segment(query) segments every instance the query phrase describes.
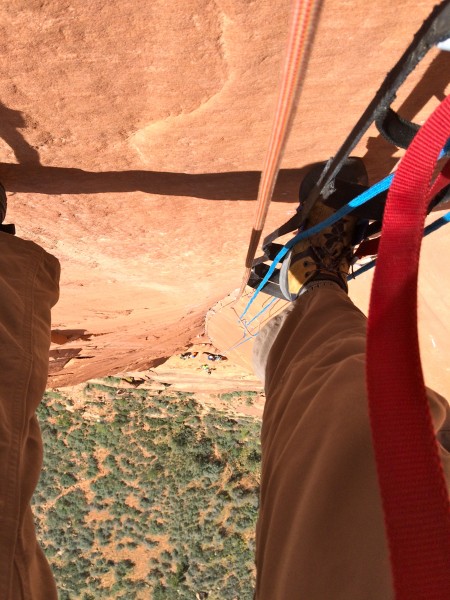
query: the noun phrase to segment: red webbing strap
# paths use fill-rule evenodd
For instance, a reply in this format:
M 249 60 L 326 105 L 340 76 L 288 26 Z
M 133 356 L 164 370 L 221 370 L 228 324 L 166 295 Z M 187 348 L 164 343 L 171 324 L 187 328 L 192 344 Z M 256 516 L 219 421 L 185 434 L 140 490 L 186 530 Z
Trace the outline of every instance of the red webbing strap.
M 366 239 L 360 244 L 354 253 L 354 257 L 360 259 L 364 257 L 377 255 L 381 237 L 376 237 L 378 238 Z M 442 189 L 450 184 L 450 161 L 448 161 L 434 183 L 432 188 L 429 193 L 429 198 L 433 199 Z
M 428 406 L 420 359 L 417 326 L 417 284 L 420 249 L 433 172 L 439 154 L 450 135 L 450 97 L 448 97 L 431 116 L 416 135 L 400 164 L 388 195 L 370 305 L 367 340 L 367 382 L 372 433 L 390 553 L 396 600 L 447 600 L 450 596 L 450 519 L 449 500 Z

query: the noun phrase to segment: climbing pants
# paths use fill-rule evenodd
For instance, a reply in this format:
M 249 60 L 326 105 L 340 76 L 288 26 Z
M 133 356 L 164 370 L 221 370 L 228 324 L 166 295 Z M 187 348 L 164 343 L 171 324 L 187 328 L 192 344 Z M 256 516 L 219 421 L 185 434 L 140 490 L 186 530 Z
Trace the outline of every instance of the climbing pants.
M 365 394 L 364 365 L 366 319 L 336 284 L 323 282 L 315 284 L 280 316 L 275 318 L 262 332 L 255 347 L 255 369 L 264 376 L 267 397 L 262 432 L 263 455 L 260 512 L 257 530 L 257 600 L 393 600 L 387 548 L 370 436 Z M 56 586 L 49 566 L 36 540 L 30 502 L 42 466 L 42 441 L 35 413 L 46 386 L 50 337 L 50 310 L 58 298 L 59 262 L 34 243 L 0 232 L 0 600 L 57 600 Z M 429 390 L 430 405 L 438 438 L 448 449 L 449 429 L 448 405 L 443 398 Z M 450 454 L 443 447 L 442 456 L 446 476 L 450 481 Z
M 366 319 L 336 283 L 316 282 L 285 311 L 275 318 L 262 330 L 254 348 L 255 371 L 265 380 L 266 400 L 262 430 L 262 468 L 260 509 L 256 539 L 257 600 L 393 600 L 394 596 L 370 431 L 365 384 L 365 357 Z M 448 447 L 449 411 L 447 402 L 435 392 L 428 391 L 434 426 L 441 444 Z M 450 482 L 450 453 L 441 445 L 444 470 Z
M 30 501 L 39 477 L 42 463 L 42 442 L 35 412 L 44 392 L 47 380 L 50 337 L 50 310 L 58 298 L 59 262 L 36 244 L 0 232 L 0 459 L 0 600 L 53 600 L 57 598 L 55 583 L 49 566 L 36 540 Z

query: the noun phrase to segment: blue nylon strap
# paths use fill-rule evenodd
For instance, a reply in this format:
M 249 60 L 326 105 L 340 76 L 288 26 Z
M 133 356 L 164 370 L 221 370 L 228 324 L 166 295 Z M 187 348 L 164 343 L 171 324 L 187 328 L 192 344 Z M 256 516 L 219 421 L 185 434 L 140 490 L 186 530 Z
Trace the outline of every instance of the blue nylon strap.
M 256 289 L 240 317 L 241 320 L 246 314 L 257 296 L 266 284 L 280 262 L 294 245 L 303 240 L 317 234 L 325 228 L 330 226 L 345 216 L 349 214 L 356 208 L 364 204 L 389 188 L 395 173 L 392 173 L 352 200 L 333 215 L 326 219 L 322 222 L 306 230 L 299 233 L 283 246 L 274 259 L 268 271 Z M 436 228 L 429 231 L 430 233 L 448 222 L 448 213 L 433 224 Z M 450 154 L 450 137 L 446 143 L 440 154 L 439 159 Z M 362 274 L 374 266 L 375 260 L 373 263 L 369 263 L 356 272 Z M 431 225 L 424 229 L 424 235 L 428 235 L 427 230 Z M 349 278 L 357 277 L 356 273 Z M 441 225 L 436 224 L 442 220 Z
M 424 237 L 436 231 L 446 224 L 450 223 L 450 211 L 428 226 L 424 230 Z M 374 259 L 360 268 L 356 272 L 349 275 L 347 280 L 351 280 L 368 271 L 376 265 L 376 259 Z M 270 308 L 270 307 L 278 298 L 274 298 L 269 304 L 257 313 L 247 324 L 248 326 L 255 320 Z M 259 335 L 257 333 L 247 338 L 244 333 L 244 339 L 231 349 L 234 349 Z M 246 306 L 246 311 L 249 307 L 250 303 Z
M 267 306 L 263 307 L 263 309 L 258 312 L 247 324 L 247 327 L 261 315 L 268 310 L 277 299 L 278 298 L 273 298 L 269 303 Z
M 335 223 L 340 219 L 349 214 L 356 208 L 366 203 L 379 194 L 385 191 L 390 187 L 394 173 L 388 176 L 345 205 L 329 218 L 305 231 L 299 233 L 283 246 L 283 247 L 275 257 L 268 271 L 248 302 L 240 318 L 242 320 L 258 295 L 274 272 L 278 264 L 295 244 L 316 234 Z M 450 211 L 423 229 L 425 237 L 450 222 Z M 376 263 L 376 259 L 373 260 L 359 268 L 356 272 L 349 275 L 348 280 L 353 279 L 374 267 Z M 276 299 L 273 299 L 267 306 L 262 309 L 248 322 L 247 327 L 260 316 L 269 309 Z M 450 137 L 446 143 L 440 154 L 439 159 L 450 155 Z M 247 342 L 250 337 L 241 341 L 238 345 Z
M 439 158 L 443 158 L 441 157 L 447 155 L 450 153 L 450 138 L 446 143 L 439 157 Z

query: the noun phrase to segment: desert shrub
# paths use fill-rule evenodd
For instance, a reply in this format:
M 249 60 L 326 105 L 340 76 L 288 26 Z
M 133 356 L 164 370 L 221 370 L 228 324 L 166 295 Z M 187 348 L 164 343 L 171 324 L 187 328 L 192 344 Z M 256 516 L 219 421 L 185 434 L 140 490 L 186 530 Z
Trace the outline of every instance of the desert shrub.
M 72 600 L 94 597 L 98 599 L 138 598 L 193 599 L 196 593 L 207 594 L 208 600 L 252 599 L 254 574 L 253 537 L 258 502 L 259 468 L 259 423 L 251 418 L 229 416 L 214 410 L 204 413 L 190 394 L 141 394 L 132 389 L 117 395 L 116 382 L 106 380 L 105 384 L 86 385 L 84 395 L 94 411 L 104 414 L 106 405 L 110 422 L 85 421 L 83 414 L 66 410 L 72 401 L 65 391 L 56 397 L 46 396 L 48 402 L 39 409 L 46 453 L 45 466 L 35 497 L 38 534 L 51 562 L 64 597 Z M 134 558 L 140 546 L 153 552 L 148 561 L 146 578 L 133 583 Z M 112 561 L 105 555 L 106 549 L 118 548 L 120 560 Z M 100 519 L 86 519 L 92 510 L 103 511 Z M 61 427 L 51 425 L 49 418 L 61 419 Z M 134 497 L 134 506 L 126 505 L 129 496 Z M 102 464 L 98 464 L 96 456 L 106 456 Z M 105 588 L 102 581 L 106 576 L 109 583 Z M 55 503 L 44 510 L 47 502 Z
M 119 580 L 123 578 L 127 575 L 134 569 L 135 565 L 133 561 L 126 559 L 127 560 L 123 560 L 116 564 L 115 571 L 116 576 Z
M 182 426 L 179 430 L 174 431 L 172 438 L 177 445 L 182 446 L 186 446 L 195 442 L 196 435 L 194 430 L 190 427 L 186 426 Z

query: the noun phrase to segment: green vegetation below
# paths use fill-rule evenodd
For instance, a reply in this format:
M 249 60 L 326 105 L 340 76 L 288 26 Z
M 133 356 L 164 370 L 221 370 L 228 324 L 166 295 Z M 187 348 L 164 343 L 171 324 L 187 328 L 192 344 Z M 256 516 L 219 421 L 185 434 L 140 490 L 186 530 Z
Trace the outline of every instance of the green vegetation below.
M 254 535 L 257 512 L 260 463 L 260 424 L 258 420 L 205 409 L 188 394 L 160 393 L 116 387 L 117 382 L 106 380 L 100 384 L 88 383 L 78 398 L 56 391 L 46 393 L 38 412 L 43 435 L 45 455 L 43 472 L 34 497 L 34 508 L 39 539 L 48 557 L 56 578 L 61 600 L 84 599 L 165 599 L 252 600 L 254 584 Z

